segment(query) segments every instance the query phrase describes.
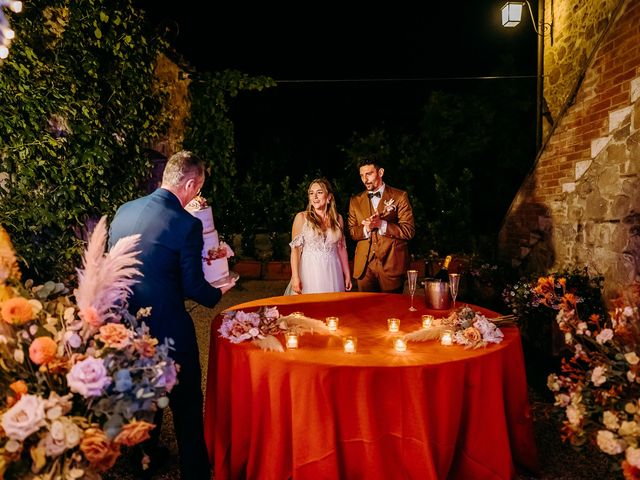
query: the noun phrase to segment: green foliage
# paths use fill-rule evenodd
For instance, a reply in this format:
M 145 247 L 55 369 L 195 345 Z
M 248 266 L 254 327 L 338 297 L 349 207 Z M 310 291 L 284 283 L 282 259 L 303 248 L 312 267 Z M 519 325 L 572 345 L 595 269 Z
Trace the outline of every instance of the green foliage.
M 240 176 L 235 157 L 234 132 L 233 125 L 229 117 L 229 100 L 244 91 L 258 91 L 275 86 L 275 81 L 267 77 L 251 77 L 235 70 L 200 75 L 191 85 L 192 109 L 185 136 L 184 147 L 195 152 L 210 165 L 209 177 L 203 191 L 204 195 L 212 200 L 216 222 L 224 232 L 243 234 L 243 254 L 251 257 L 254 253 L 254 233 L 268 233 L 273 239 L 277 234 L 289 231 L 294 213 L 300 209 L 297 200 L 300 185 L 292 185 L 291 178 L 274 179 L 270 167 L 263 162 Z
M 432 250 L 443 252 L 475 252 L 486 234 L 494 234 L 499 225 L 494 221 L 505 213 L 515 192 L 511 190 L 523 176 L 533 158 L 527 156 L 526 130 L 512 124 L 513 112 L 509 113 L 501 102 L 506 102 L 508 108 L 513 108 L 508 101 L 518 95 L 516 90 L 507 90 L 498 98 L 494 93 L 478 89 L 477 91 L 452 93 L 433 92 L 424 107 L 419 129 L 413 133 L 392 133 L 377 129 L 365 135 L 354 135 L 347 146 L 341 147 L 348 157 L 346 167 L 350 173 L 360 157 L 373 153 L 381 156 L 386 167 L 384 177 L 389 184 L 408 191 L 413 208 L 416 226 L 416 235 L 411 245 L 411 252 L 425 257 Z M 516 108 L 518 113 L 527 112 L 527 102 L 519 101 Z
M 25 4 L 24 12 L 11 18 L 16 37 L 9 56 L 0 68 L 0 169 L 9 175 L 0 194 L 0 223 L 6 227 L 33 275 L 39 278 L 69 274 L 81 249 L 80 237 L 87 219 L 114 211 L 121 203 L 138 195 L 150 166 L 144 150 L 164 127 L 160 116 L 163 94 L 154 83 L 154 64 L 164 42 L 147 31 L 142 13 L 134 7 L 131 0 L 35 0 Z

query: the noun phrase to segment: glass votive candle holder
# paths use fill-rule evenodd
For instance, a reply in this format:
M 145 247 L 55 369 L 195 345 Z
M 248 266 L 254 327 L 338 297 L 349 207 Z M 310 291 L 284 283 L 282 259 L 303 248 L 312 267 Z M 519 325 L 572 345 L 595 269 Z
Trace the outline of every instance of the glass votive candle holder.
M 326 317 L 325 322 L 330 332 L 334 332 L 337 331 L 339 324 L 339 318 L 337 317 Z
M 394 348 L 396 352 L 406 352 L 407 350 L 407 342 L 403 337 L 399 337 L 394 339 Z
M 440 341 L 441 345 L 448 346 L 454 345 L 453 344 L 453 331 L 451 330 L 446 330 L 441 334 L 440 339 Z
M 388 331 L 392 333 L 398 333 L 400 329 L 400 319 L 396 318 L 390 318 L 387 320 L 388 324 Z
M 286 334 L 285 332 L 285 338 L 286 348 L 289 349 L 297 349 L 298 347 L 298 335 L 294 333 L 287 332 Z
M 345 353 L 356 353 L 357 349 L 357 337 L 353 336 L 348 336 L 343 338 L 343 348 Z
M 428 329 L 432 327 L 434 322 L 434 318 L 433 315 L 422 315 L 422 328 L 424 329 Z

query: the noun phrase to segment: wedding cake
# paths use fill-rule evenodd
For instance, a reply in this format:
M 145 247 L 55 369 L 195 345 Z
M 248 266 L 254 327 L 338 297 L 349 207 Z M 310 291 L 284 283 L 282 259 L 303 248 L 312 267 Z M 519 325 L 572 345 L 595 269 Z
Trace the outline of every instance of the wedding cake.
M 220 242 L 217 230 L 215 229 L 211 206 L 207 206 L 207 201 L 202 197 L 198 196 L 186 205 L 185 209 L 190 213 L 201 221 L 203 226 L 203 236 L 204 244 L 202 254 L 203 270 L 206 280 L 211 283 L 229 275 L 229 269 L 227 257 L 233 256 L 233 252 L 225 242 Z

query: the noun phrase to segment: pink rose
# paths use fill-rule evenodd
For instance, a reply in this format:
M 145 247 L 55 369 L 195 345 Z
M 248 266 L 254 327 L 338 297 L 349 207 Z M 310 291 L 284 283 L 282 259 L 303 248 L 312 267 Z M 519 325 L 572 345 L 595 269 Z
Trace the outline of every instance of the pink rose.
M 103 361 L 92 357 L 88 357 L 74 365 L 66 376 L 71 391 L 81 394 L 85 398 L 101 395 L 105 387 L 111 383 L 111 379 L 107 374 Z

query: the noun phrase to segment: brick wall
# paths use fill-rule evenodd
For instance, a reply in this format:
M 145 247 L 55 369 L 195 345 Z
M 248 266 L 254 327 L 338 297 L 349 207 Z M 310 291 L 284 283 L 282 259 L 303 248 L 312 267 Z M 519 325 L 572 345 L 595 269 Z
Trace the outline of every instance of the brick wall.
M 640 185 L 638 181 L 640 164 L 640 0 L 624 0 L 613 9 L 611 3 L 594 0 L 583 2 L 555 0 L 554 12 L 566 11 L 579 5 L 592 4 L 593 18 L 579 16 L 584 23 L 581 29 L 571 29 L 572 44 L 581 45 L 587 42 L 593 47 L 593 55 L 582 49 L 566 52 L 564 58 L 573 58 L 575 70 L 585 71 L 583 82 L 576 77 L 572 87 L 557 80 L 558 93 L 545 78 L 545 97 L 570 99 L 564 114 L 555 119 L 555 124 L 531 174 L 525 180 L 506 217 L 499 237 L 502 258 L 521 268 L 523 273 L 548 271 L 574 265 L 587 265 L 606 276 L 608 288 L 613 289 L 640 277 L 637 246 L 640 233 Z M 605 24 L 601 23 L 606 16 L 598 6 L 604 5 L 613 12 Z M 562 37 L 561 24 L 554 26 L 555 40 Z M 575 98 L 566 93 L 579 85 Z M 588 38 L 595 32 L 600 32 L 598 39 Z M 549 65 L 545 64 L 545 72 L 549 71 Z

